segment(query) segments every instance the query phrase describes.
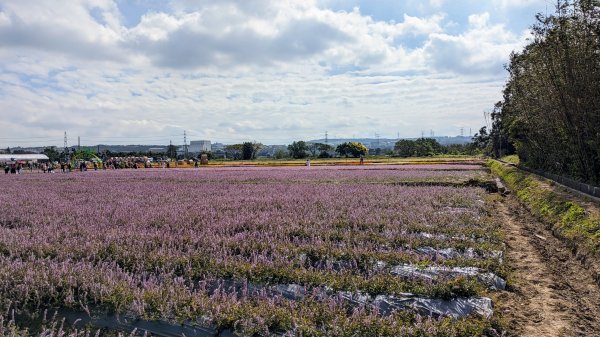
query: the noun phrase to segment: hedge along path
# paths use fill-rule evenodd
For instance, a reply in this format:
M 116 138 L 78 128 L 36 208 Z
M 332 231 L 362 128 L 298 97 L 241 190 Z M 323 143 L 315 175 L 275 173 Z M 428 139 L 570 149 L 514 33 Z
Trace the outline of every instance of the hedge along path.
M 514 271 L 509 281 L 514 291 L 502 293 L 498 311 L 504 313 L 509 325 L 513 327 L 512 333 L 519 336 L 600 336 L 600 290 L 594 278 L 595 273 L 581 263 L 582 251 L 592 254 L 588 240 L 581 240 L 579 249 L 572 249 L 573 242 L 563 236 L 561 230 L 566 221 L 567 216 L 559 217 L 557 214 L 561 204 L 583 205 L 592 210 L 579 220 L 593 222 L 595 212 L 593 205 L 561 191 L 530 174 L 492 163 L 492 171 L 504 178 L 514 193 L 498 203 L 497 209 L 506 226 L 507 238 L 507 258 Z M 540 208 L 536 205 L 554 205 L 554 209 Z

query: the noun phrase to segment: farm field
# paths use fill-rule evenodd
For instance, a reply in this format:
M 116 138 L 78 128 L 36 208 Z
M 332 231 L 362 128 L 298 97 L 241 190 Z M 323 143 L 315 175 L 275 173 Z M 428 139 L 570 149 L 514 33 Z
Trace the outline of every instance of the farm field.
M 41 174 L 0 176 L 0 303 L 17 330 L 49 331 L 62 324 L 67 331 L 108 333 L 112 331 L 194 336 L 267 335 L 296 336 L 452 336 L 501 335 L 502 326 L 494 309 L 497 293 L 505 289 L 509 268 L 504 257 L 502 222 L 494 213 L 494 202 L 500 196 L 486 192 L 485 185 L 491 178 L 483 166 L 466 163 L 455 165 L 376 165 L 332 167 L 284 167 L 122 170 L 61 174 Z

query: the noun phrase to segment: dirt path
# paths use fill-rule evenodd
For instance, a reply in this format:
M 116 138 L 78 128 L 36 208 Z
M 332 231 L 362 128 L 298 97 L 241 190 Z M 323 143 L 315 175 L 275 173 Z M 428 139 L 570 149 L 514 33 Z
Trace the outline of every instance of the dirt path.
M 506 226 L 507 260 L 514 269 L 513 277 L 510 281 L 512 291 L 502 293 L 498 309 L 507 320 L 508 326 L 512 329 L 511 334 L 517 336 L 600 336 L 600 289 L 589 273 L 573 255 L 570 250 L 525 209 L 512 196 L 505 199 L 497 205 Z

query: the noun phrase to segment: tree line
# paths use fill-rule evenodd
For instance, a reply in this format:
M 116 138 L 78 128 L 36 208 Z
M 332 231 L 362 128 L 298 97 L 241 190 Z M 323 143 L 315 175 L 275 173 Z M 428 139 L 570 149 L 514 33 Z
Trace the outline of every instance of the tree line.
M 294 158 L 293 159 L 315 158 L 350 157 L 357 158 L 366 156 L 370 154 L 369 149 L 363 144 L 359 142 L 345 142 L 335 146 L 328 144 L 316 142 L 308 142 L 300 140 L 293 142 L 286 147 L 287 151 L 280 149 L 271 156 L 276 159 Z M 399 140 L 392 150 L 386 150 L 385 156 L 419 157 L 450 154 L 451 155 L 478 155 L 482 151 L 473 144 L 462 144 L 442 145 L 433 138 L 422 138 L 415 140 Z M 253 142 L 226 145 L 224 149 L 225 158 L 236 160 L 252 160 L 257 158 L 260 150 L 264 148 L 263 143 Z M 130 156 L 139 157 L 151 157 L 156 159 L 165 158 L 182 158 L 182 154 L 178 154 L 176 145 L 168 145 L 165 152 L 113 152 L 108 149 L 96 154 L 102 158 Z M 47 155 L 51 161 L 59 161 L 65 159 L 65 154 L 55 147 L 51 146 L 44 149 L 42 153 Z M 204 153 L 210 159 L 214 157 L 214 152 L 203 152 L 198 155 L 198 159 Z
M 357 158 L 361 156 L 366 156 L 368 153 L 368 148 L 363 144 L 359 142 L 346 142 L 338 145 L 334 148 L 332 145 L 321 143 L 308 143 L 304 141 L 293 141 L 288 147 L 289 156 L 296 159 L 306 158 L 312 155 L 312 157 L 325 158 L 333 157 L 332 151 L 342 157 L 353 157 Z
M 558 0 L 555 13 L 548 16 L 538 14 L 532 30 L 534 35 L 523 51 L 512 54 L 507 68 L 509 76 L 504 88 L 502 100 L 495 105 L 491 115 L 491 129 L 482 128 L 474 138 L 474 142 L 492 155 L 498 157 L 515 153 L 519 156 L 521 163 L 531 168 L 573 177 L 583 181 L 599 184 L 600 178 L 600 0 Z

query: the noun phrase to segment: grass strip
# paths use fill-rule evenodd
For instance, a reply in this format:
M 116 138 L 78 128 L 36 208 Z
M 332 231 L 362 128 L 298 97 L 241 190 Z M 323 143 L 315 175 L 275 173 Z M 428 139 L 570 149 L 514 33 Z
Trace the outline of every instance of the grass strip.
M 600 214 L 591 210 L 585 203 L 559 189 L 553 182 L 549 182 L 545 179 L 491 159 L 487 164 L 493 173 L 505 181 L 508 186 L 516 195 L 521 202 L 533 213 L 543 219 L 560 239 L 566 240 L 568 244 L 579 252 L 588 255 L 598 255 L 600 248 Z

